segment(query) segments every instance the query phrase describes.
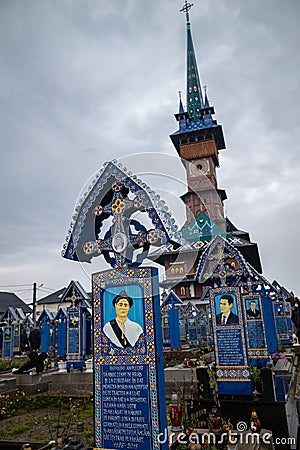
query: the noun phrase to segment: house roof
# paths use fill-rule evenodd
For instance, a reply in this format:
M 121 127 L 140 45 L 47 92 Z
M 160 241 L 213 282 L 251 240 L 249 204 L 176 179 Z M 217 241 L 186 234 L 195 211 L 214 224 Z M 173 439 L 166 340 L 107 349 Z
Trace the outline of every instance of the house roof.
M 46 304 L 60 303 L 64 292 L 66 288 L 64 287 L 59 290 L 52 293 L 42 298 L 37 301 L 37 304 L 41 305 Z
M 58 304 L 71 301 L 67 297 L 72 295 L 73 288 L 76 293 L 80 296 L 87 307 L 90 307 L 92 296 L 90 293 L 86 293 L 84 289 L 78 281 L 72 280 L 67 287 L 62 288 L 38 300 L 37 302 L 39 305 L 43 305 Z
M 32 313 L 32 309 L 15 294 L 10 292 L 0 292 L 0 314 L 4 313 L 7 309 L 9 307 L 18 308 L 22 308 L 22 309 L 25 314 L 30 313 Z

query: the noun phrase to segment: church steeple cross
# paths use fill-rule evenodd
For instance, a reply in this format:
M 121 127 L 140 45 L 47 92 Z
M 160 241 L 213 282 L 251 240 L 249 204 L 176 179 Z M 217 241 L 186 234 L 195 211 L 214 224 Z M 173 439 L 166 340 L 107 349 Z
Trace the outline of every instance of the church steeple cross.
M 185 3 L 180 12 L 184 12 L 186 15 L 187 43 L 187 77 L 186 106 L 189 117 L 190 122 L 198 122 L 202 117 L 201 110 L 203 107 L 203 100 L 201 86 L 198 71 L 196 59 L 191 32 L 191 28 L 190 21 L 189 12 L 193 4 L 188 2 L 188 0 L 185 0 Z
M 193 5 L 193 4 L 187 2 L 189 1 L 185 0 L 185 4 L 184 5 L 180 11 L 181 12 L 185 12 L 186 16 L 186 22 L 188 23 L 190 22 L 189 15 L 189 11 Z

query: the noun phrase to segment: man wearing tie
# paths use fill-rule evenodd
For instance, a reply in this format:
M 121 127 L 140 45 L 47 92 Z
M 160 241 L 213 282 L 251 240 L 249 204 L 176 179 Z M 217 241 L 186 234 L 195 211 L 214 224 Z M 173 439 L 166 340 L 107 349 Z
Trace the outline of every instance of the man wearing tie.
M 228 294 L 223 294 L 220 299 L 220 307 L 221 313 L 217 314 L 216 317 L 216 321 L 217 325 L 225 325 L 238 324 L 239 320 L 238 321 L 238 316 L 231 311 L 233 306 L 233 303 L 234 299 L 232 295 Z
M 256 302 L 257 301 L 254 300 L 250 301 L 250 308 L 246 310 L 247 318 L 250 319 L 260 319 L 261 317 L 260 312 L 257 308 Z

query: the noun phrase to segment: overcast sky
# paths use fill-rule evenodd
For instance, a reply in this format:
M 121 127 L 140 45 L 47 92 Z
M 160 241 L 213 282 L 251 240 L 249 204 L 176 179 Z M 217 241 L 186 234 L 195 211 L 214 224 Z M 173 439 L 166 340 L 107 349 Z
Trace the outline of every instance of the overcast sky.
M 78 195 L 86 181 L 108 160 L 134 154 L 143 155 L 148 152 L 165 153 L 175 160 L 176 153 L 168 136 L 178 128 L 173 115 L 178 109 L 178 90 L 185 92 L 186 36 L 184 14 L 179 12 L 184 0 L 0 0 L 0 69 L 1 203 L 0 290 L 13 290 L 28 302 L 31 296 L 30 286 L 4 287 L 8 285 L 43 284 L 38 296 L 67 285 L 71 279 L 78 279 L 87 290 L 90 286 L 89 274 L 106 265 L 96 260 L 87 268 L 62 258 L 60 253 Z M 253 241 L 258 242 L 265 276 L 271 281 L 275 279 L 300 296 L 299 248 L 300 112 L 299 52 L 300 44 L 300 2 L 295 0 L 195 0 L 191 11 L 192 31 L 202 85 L 208 85 L 208 96 L 216 111 L 216 118 L 223 126 L 227 149 L 220 154 L 219 186 L 227 191 L 226 211 L 231 220 L 241 229 L 249 231 Z M 163 169 L 165 176 L 183 177 L 182 173 L 168 164 Z

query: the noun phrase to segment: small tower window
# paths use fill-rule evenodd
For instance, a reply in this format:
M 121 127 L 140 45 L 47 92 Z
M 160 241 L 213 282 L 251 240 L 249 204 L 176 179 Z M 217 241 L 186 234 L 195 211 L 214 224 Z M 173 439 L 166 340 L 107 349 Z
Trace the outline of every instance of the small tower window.
M 186 294 L 186 292 L 185 287 L 180 287 L 180 294 L 181 296 L 185 296 Z
M 198 170 L 202 170 L 203 167 L 202 164 L 198 164 L 197 167 Z

